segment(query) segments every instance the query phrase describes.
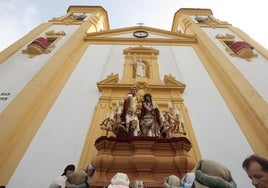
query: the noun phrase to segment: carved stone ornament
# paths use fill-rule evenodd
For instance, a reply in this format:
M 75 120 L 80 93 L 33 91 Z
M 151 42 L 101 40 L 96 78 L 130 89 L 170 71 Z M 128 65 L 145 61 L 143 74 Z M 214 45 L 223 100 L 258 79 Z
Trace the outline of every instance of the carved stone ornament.
M 254 53 L 254 48 L 249 44 L 243 41 L 235 41 L 235 36 L 230 34 L 224 34 L 226 35 L 221 34 L 217 34 L 219 35 L 216 35 L 216 38 L 220 40 L 222 44 L 226 47 L 226 50 L 231 56 L 238 57 L 245 59 L 249 62 L 251 58 L 256 57 L 257 57 L 257 54 Z
M 158 188 L 163 187 L 161 179 L 171 174 L 175 174 L 182 177 L 194 168 L 195 164 L 194 160 L 190 157 L 189 152 L 192 147 L 191 142 L 185 137 L 172 138 L 168 139 L 164 139 L 153 137 L 120 137 L 120 138 L 101 136 L 95 142 L 95 146 L 97 150 L 97 155 L 92 160 L 92 164 L 95 168 L 96 172 L 91 182 L 91 187 L 102 187 L 109 184 L 116 171 L 117 172 L 127 173 L 133 180 L 138 179 L 142 179 L 148 187 Z
M 45 33 L 46 35 L 46 37 L 39 37 L 33 40 L 31 43 L 27 45 L 27 49 L 22 51 L 23 54 L 28 54 L 30 58 L 37 56 L 35 55 L 47 54 L 51 52 L 55 47 L 55 43 L 63 36 L 65 35 L 65 32 L 63 31 L 56 32 L 53 30 Z
M 79 12 L 75 13 L 73 12 L 68 15 L 62 16 L 57 18 L 53 18 L 52 21 L 54 22 L 58 22 L 62 23 L 62 22 L 67 25 L 74 23 L 80 22 L 84 22 L 84 21 L 87 17 L 87 15 L 88 14 Z
M 206 23 L 211 21 L 212 19 L 208 16 L 199 16 L 197 15 L 196 14 L 195 19 L 198 23 Z
M 69 17 L 73 18 L 75 20 L 82 21 L 88 16 L 84 13 L 80 14 L 82 13 L 71 13 Z
M 225 21 L 221 21 L 216 19 L 211 18 L 213 17 L 201 15 L 196 15 L 194 18 L 195 22 L 196 20 L 198 24 L 202 24 L 207 26 L 210 27 L 214 28 L 220 25 L 224 25 L 229 24 Z

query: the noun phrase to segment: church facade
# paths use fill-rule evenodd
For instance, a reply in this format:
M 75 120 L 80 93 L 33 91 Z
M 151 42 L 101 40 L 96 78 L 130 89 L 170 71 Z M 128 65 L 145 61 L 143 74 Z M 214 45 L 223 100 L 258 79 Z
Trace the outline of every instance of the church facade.
M 267 50 L 242 31 L 225 21 L 221 21 L 214 17 L 211 9 L 198 9 L 184 8 L 177 11 L 174 15 L 173 23 L 170 31 L 144 26 L 137 26 L 114 29 L 110 29 L 107 12 L 100 6 L 70 6 L 64 16 L 54 18 L 40 25 L 0 54 L 0 176 L 0 184 L 13 188 L 22 187 L 48 187 L 52 179 L 60 175 L 67 164 L 75 164 L 78 169 L 86 167 L 97 156 L 96 140 L 102 136 L 114 136 L 111 131 L 102 129 L 100 125 L 106 119 L 114 116 L 123 106 L 124 97 L 135 86 L 140 103 L 145 94 L 151 94 L 154 105 L 163 113 L 172 107 L 175 114 L 180 116 L 180 131 L 169 133 L 171 137 L 186 137 L 192 145 L 188 155 L 195 164 L 202 159 L 211 159 L 219 162 L 229 168 L 238 187 L 251 187 L 250 181 L 242 168 L 242 161 L 249 155 L 255 153 L 268 159 L 268 89 L 267 85 L 268 55 Z

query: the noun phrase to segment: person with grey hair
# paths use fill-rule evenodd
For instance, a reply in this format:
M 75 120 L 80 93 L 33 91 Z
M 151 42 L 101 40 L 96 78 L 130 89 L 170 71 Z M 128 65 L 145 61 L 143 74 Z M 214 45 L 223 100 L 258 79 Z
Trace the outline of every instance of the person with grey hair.
M 253 154 L 245 159 L 242 164 L 242 166 L 247 173 L 252 182 L 253 185 L 258 188 L 268 188 L 268 160 L 264 158 Z

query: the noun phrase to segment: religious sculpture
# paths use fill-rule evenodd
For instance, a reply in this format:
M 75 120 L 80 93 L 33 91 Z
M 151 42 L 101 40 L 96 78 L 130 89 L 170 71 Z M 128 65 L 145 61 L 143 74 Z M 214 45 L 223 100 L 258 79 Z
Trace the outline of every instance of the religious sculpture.
M 131 133 L 131 135 L 137 136 L 138 134 L 139 123 L 138 116 L 138 102 L 137 89 L 136 87 L 132 87 L 130 93 L 127 94 L 124 100 L 123 109 L 123 110 L 120 116 L 122 121 L 129 133 L 130 131 Z
M 137 59 L 136 60 L 136 56 L 133 56 L 133 62 L 136 72 L 136 77 L 146 77 L 146 67 L 141 58 Z
M 128 131 L 126 127 L 125 126 L 124 122 L 122 121 L 120 116 L 121 116 L 119 105 L 119 103 L 116 108 L 116 112 L 113 116 L 113 114 L 108 115 L 108 117 L 104 120 L 103 121 L 100 125 L 100 127 L 102 130 L 106 130 L 106 136 L 108 136 L 108 133 L 111 132 L 117 137 L 124 136 L 128 136 Z
M 145 94 L 143 98 L 142 107 L 140 117 L 140 123 L 142 135 L 160 137 L 160 128 L 162 123 L 161 122 L 161 118 L 160 113 L 157 107 L 153 105 L 152 98 L 151 94 Z
M 168 105 L 168 111 L 163 111 L 163 126 L 162 131 L 163 131 L 167 134 L 168 137 L 172 137 L 172 135 L 178 133 L 184 135 L 186 135 L 186 133 L 184 129 L 184 124 L 183 120 L 180 116 L 177 108 L 175 108 L 175 115 L 173 112 L 173 106 L 171 102 L 169 102 Z M 181 130 L 180 131 L 180 126 L 183 129 Z
M 106 130 L 106 136 L 108 136 L 108 133 L 111 132 L 117 137 L 140 136 L 147 136 L 163 138 L 168 138 L 175 137 L 179 135 L 186 135 L 186 131 L 184 129 L 184 124 L 183 120 L 180 116 L 177 108 L 175 108 L 175 112 L 173 113 L 174 109 L 170 101 L 168 104 L 168 111 L 163 111 L 161 114 L 157 107 L 153 105 L 152 99 L 152 95 L 148 93 L 143 96 L 143 99 L 140 110 L 138 107 L 139 100 L 137 94 L 137 88 L 132 87 L 130 92 L 126 96 L 123 103 L 123 108 L 122 113 L 119 101 L 117 104 L 115 109 L 115 113 L 108 115 L 106 119 L 99 125 L 102 130 Z

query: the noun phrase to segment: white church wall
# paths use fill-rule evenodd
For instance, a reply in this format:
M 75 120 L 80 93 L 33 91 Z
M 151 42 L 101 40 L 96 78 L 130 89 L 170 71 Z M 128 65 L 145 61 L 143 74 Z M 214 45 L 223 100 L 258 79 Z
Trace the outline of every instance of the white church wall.
M 268 60 L 266 59 L 260 54 L 255 50 L 254 51 L 255 54 L 258 54 L 257 58 L 252 58 L 248 61 L 242 58 L 230 56 L 228 52 L 225 49 L 225 47 L 216 37 L 217 34 L 223 34 L 221 35 L 230 34 L 234 36 L 235 36 L 235 41 L 244 41 L 229 30 L 230 29 L 224 28 L 203 28 L 203 30 L 214 43 L 226 56 L 232 63 L 244 76 L 258 92 L 263 98 L 267 103 L 268 101 L 268 89 L 267 84 L 268 76 L 267 72 L 268 68 Z
M 239 187 L 252 187 L 249 180 L 241 166 L 244 158 L 253 153 L 251 148 L 245 137 L 217 89 L 197 56 L 191 47 L 172 47 L 175 58 L 175 63 L 177 63 L 179 67 L 184 81 L 185 79 L 186 88 L 183 94 L 184 102 L 189 111 L 189 113 L 194 131 L 198 142 L 202 157 L 204 158 L 215 160 L 223 164 L 230 169 L 235 180 Z
M 98 46 L 90 46 L 86 53 L 84 55 L 64 87 L 48 114 L 19 164 L 16 170 L 8 184 L 8 187 L 16 188 L 23 187 L 32 187 L 47 188 L 53 179 L 60 175 L 67 164 L 78 164 L 92 116 L 94 112 L 94 108 L 98 101 L 100 94 L 97 88 L 96 84 L 99 80 L 102 73 L 105 69 L 107 65 L 111 65 L 107 61 L 112 47 L 108 46 L 103 46 L 101 50 Z M 92 58 L 92 62 L 88 60 Z
M 52 30 L 58 31 L 64 30 L 66 34 L 60 41 L 56 43 L 56 47 L 52 51 L 51 53 L 37 56 L 30 59 L 27 54 L 22 54 L 22 50 L 26 49 L 28 44 L 21 48 L 8 59 L 0 65 L 0 87 L 1 89 L 0 94 L 4 92 L 11 94 L 7 96 L 7 100 L 0 101 L 0 112 L 2 112 L 12 101 L 18 94 L 26 85 L 38 72 L 46 63 L 57 51 L 70 37 L 73 32 L 79 27 L 77 26 L 61 26 L 54 25 L 49 28 L 43 33 L 42 33 L 36 38 L 41 37 L 45 37 L 45 32 Z
M 72 163 L 77 166 L 83 146 L 95 107 L 101 94 L 98 90 L 96 83 L 104 79 L 112 73 L 118 73 L 120 80 L 122 76 L 124 61 L 123 49 L 128 48 L 128 45 L 91 45 L 87 50 L 62 90 L 19 164 L 7 187 L 17 188 L 24 187 L 32 187 L 47 188 L 52 180 L 61 174 L 66 165 Z M 193 127 L 200 149 L 203 158 L 209 158 L 215 160 L 229 167 L 239 187 L 249 187 L 248 179 L 244 173 L 241 166 L 241 162 L 247 155 L 253 153 L 249 145 L 223 100 L 194 51 L 191 47 L 151 46 L 161 51 L 158 60 L 161 78 L 162 80 L 164 75 L 172 74 L 178 80 L 186 84 L 186 89 L 183 95 L 185 105 L 188 108 Z

